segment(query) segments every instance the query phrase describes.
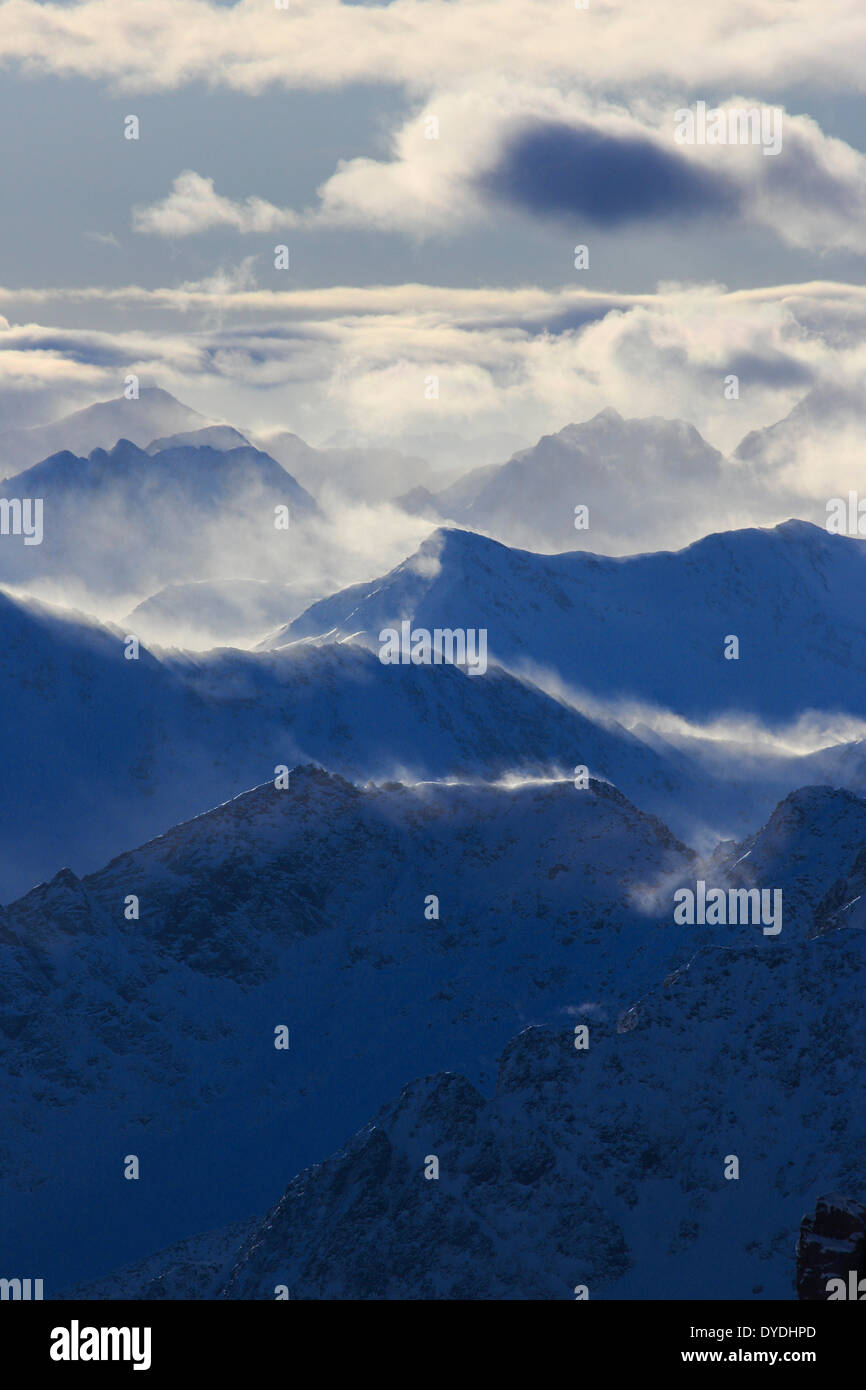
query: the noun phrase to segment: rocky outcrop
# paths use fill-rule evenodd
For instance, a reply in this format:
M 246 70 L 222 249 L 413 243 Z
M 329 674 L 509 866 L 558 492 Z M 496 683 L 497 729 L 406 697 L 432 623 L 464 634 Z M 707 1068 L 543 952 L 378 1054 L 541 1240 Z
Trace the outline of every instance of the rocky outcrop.
M 849 1298 L 866 1299 L 866 1204 L 837 1193 L 819 1197 L 814 1213 L 803 1218 L 797 1249 L 796 1282 L 798 1299 L 819 1301 Z

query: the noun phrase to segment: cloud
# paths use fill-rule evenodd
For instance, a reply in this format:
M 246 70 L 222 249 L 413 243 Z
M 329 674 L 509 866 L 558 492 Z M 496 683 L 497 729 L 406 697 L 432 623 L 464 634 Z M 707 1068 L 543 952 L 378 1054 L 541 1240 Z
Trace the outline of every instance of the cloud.
M 818 251 L 845 250 L 866 254 L 866 157 L 840 140 L 825 135 L 813 119 L 776 108 L 783 147 L 769 158 L 761 144 L 678 144 L 674 108 L 641 106 L 638 113 L 528 84 L 508 84 L 497 78 L 469 92 L 439 92 L 390 134 L 390 159 L 345 159 L 319 187 L 317 203 L 303 210 L 280 208 L 255 196 L 239 202 L 216 193 L 213 180 L 187 169 L 163 201 L 133 210 L 136 231 L 179 238 L 221 227 L 247 233 L 343 226 L 398 232 L 418 240 L 480 226 L 505 208 L 518 217 L 569 222 L 604 229 L 652 223 L 679 233 L 684 220 L 700 217 L 757 228 L 786 245 Z M 716 108 L 728 117 L 738 111 L 761 108 L 755 100 L 733 97 Z
M 33 0 L 7 0 L 0 8 L 0 61 L 34 70 L 107 81 L 131 91 L 165 90 L 196 82 L 254 93 L 271 86 L 324 88 L 385 79 L 419 92 L 441 84 L 468 84 L 492 70 L 516 78 L 530 70 L 539 78 L 573 83 L 576 70 L 584 87 L 606 92 L 623 84 L 643 82 L 681 88 L 807 83 L 833 90 L 841 86 L 861 89 L 866 20 L 860 0 L 830 0 L 817 23 L 814 0 L 731 0 L 727 5 L 695 5 L 692 0 L 660 0 L 649 6 L 596 0 L 583 12 L 565 0 L 394 0 L 385 7 L 342 4 L 337 0 L 292 0 L 285 11 L 258 0 L 225 5 L 199 0 L 95 0 L 49 5 Z
M 734 214 L 741 200 L 737 188 L 721 174 L 716 174 L 663 147 L 657 140 L 646 135 L 610 133 L 587 124 L 571 126 L 560 122 L 532 122 L 516 132 L 495 168 L 479 178 L 483 191 L 536 215 L 579 215 L 602 227 L 651 220 L 675 220 L 709 213 Z
M 684 418 L 728 458 L 745 435 L 777 422 L 799 407 L 788 426 L 761 437 L 741 458 L 723 464 L 715 487 L 676 487 L 669 460 L 658 460 L 662 482 L 648 491 L 612 484 L 618 521 L 601 544 L 615 552 L 687 542 L 700 534 L 738 524 L 772 524 L 795 514 L 823 525 L 827 499 L 859 489 L 866 425 L 866 286 L 818 283 L 729 292 L 720 286 L 661 285 L 652 295 L 594 294 L 584 290 L 467 289 L 410 285 L 266 292 L 251 289 L 105 290 L 100 298 L 135 309 L 154 304 L 179 311 L 172 327 L 150 332 L 138 326 L 112 331 L 9 322 L 0 329 L 0 410 L 7 421 L 46 418 L 118 394 L 128 371 L 164 387 L 212 420 L 228 420 L 248 435 L 286 428 L 315 446 L 339 430 L 352 442 L 423 456 L 447 457 L 448 468 L 471 468 L 480 462 L 476 439 L 501 435 L 504 420 L 513 439 L 492 461 L 612 405 L 624 417 Z M 724 384 L 732 371 L 739 376 L 740 398 L 727 399 Z M 95 289 L 67 291 L 68 301 L 100 297 Z M 0 291 L 8 315 L 19 291 Z M 426 391 L 435 375 L 439 395 Z M 396 472 L 393 492 L 405 491 Z
M 120 249 L 120 242 L 114 233 L 102 233 L 89 230 L 85 232 L 85 236 L 101 244 L 111 246 L 116 249 Z
M 525 444 L 612 404 L 621 414 L 686 418 L 722 451 L 732 450 L 748 431 L 778 421 L 814 383 L 845 383 L 856 392 L 866 383 L 866 287 L 820 282 L 730 292 L 719 286 L 661 285 L 654 293 L 636 294 L 531 287 L 470 289 L 416 284 L 275 291 L 244 287 L 244 266 L 209 282 L 153 289 L 136 286 L 52 290 L 0 290 L 0 304 L 12 321 L 0 330 L 0 406 L 10 390 L 54 390 L 77 406 L 117 392 L 127 371 L 158 382 L 211 418 L 227 418 L 243 429 L 287 428 L 315 443 L 342 429 L 355 439 L 392 439 L 455 432 L 466 437 L 502 433 L 502 421 Z M 73 304 L 114 307 L 132 326 L 113 329 L 73 329 L 26 321 L 27 310 L 57 302 L 67 317 Z M 141 327 L 143 311 L 157 309 L 172 322 L 157 331 Z M 723 381 L 730 372 L 740 376 L 740 399 L 726 400 Z M 438 398 L 428 398 L 426 381 L 438 376 Z M 454 443 L 454 464 L 473 456 Z M 818 476 L 813 458 L 802 476 Z M 417 438 L 410 452 L 424 453 Z
M 252 196 L 240 203 L 215 192 L 214 180 L 187 169 L 175 178 L 171 192 L 159 203 L 133 208 L 132 224 L 136 232 L 171 237 L 184 237 L 221 227 L 230 228 L 242 233 L 263 233 L 295 225 L 299 218 L 292 211 L 279 208 L 260 198 Z

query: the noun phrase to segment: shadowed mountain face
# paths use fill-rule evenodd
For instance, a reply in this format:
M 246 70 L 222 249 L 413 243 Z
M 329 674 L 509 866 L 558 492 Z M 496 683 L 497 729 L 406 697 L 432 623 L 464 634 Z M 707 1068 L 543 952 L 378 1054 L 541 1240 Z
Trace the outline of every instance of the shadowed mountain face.
M 287 508 L 289 518 L 302 521 L 316 514 L 316 503 L 274 459 L 248 446 L 229 450 L 181 445 L 150 454 L 123 438 L 108 452 L 99 448 L 84 458 L 63 451 L 5 481 L 6 496 L 42 499 L 44 537 L 39 545 L 27 545 L 23 537 L 6 537 L 0 553 L 0 581 L 22 585 L 67 580 L 107 595 L 152 591 L 168 581 L 238 574 L 247 577 L 267 576 L 287 566 L 288 530 L 275 528 L 275 508 Z
M 142 387 L 137 399 L 118 398 L 94 404 L 49 424 L 0 432 L 0 472 L 6 480 L 58 452 L 88 455 L 95 449 L 110 450 L 122 438 L 144 447 L 157 437 L 201 429 L 208 424 L 205 417 L 180 402 L 162 388 Z
M 686 1297 L 700 1270 L 706 1296 L 791 1296 L 792 1248 L 804 1200 L 853 1181 L 866 1135 L 848 1098 L 860 1072 L 856 1039 L 864 1024 L 863 930 L 827 928 L 822 906 L 866 844 L 866 803 L 820 787 L 792 796 L 753 839 L 705 863 L 611 787 L 354 786 L 317 769 L 299 768 L 283 790 L 269 784 L 173 830 L 82 880 L 67 872 L 3 910 L 0 1014 L 11 1102 L 27 1122 L 4 1142 L 3 1218 L 9 1252 L 51 1272 L 50 1292 L 144 1258 L 156 1247 L 264 1210 L 287 1175 L 308 1166 L 250 1248 L 205 1243 L 181 1259 L 223 1274 L 225 1297 L 273 1297 L 271 1279 L 301 1297 L 567 1297 L 578 1282 L 619 1297 Z M 782 931 L 768 936 L 755 921 L 723 926 L 677 924 L 673 893 L 702 879 L 725 890 L 754 884 L 783 891 Z M 320 1164 L 411 1078 L 445 1070 L 467 1077 L 415 1085 L 333 1160 Z M 118 1174 L 125 1154 L 136 1154 L 149 1174 L 131 1199 Z M 60 1236 L 51 1217 L 62 1187 L 71 1218 Z M 215 1152 L 226 1179 L 217 1187 L 199 1179 Z M 508 1050 L 508 1040 L 528 1021 L 544 1026 Z M 440 1158 L 440 1180 L 422 1176 L 429 1154 Z M 731 1154 L 742 1169 L 737 1183 L 723 1177 Z M 544 1230 L 542 1261 L 527 1233 Z M 588 1047 L 575 1047 L 575 1028 L 587 1025 Z M 278 1028 L 289 1028 L 288 1048 L 274 1047 Z
M 695 846 L 742 836 L 798 785 L 822 782 L 862 792 L 866 784 L 862 741 L 800 756 L 794 749 L 762 755 L 722 743 L 675 742 L 638 728 L 639 737 L 608 717 L 588 716 L 495 664 L 497 658 L 553 691 L 583 688 L 596 711 L 657 701 L 694 715 L 760 713 L 771 723 L 793 713 L 798 703 L 860 712 L 866 703 L 866 673 L 856 637 L 866 619 L 844 595 L 854 593 L 864 564 L 862 544 L 794 524 L 769 532 L 732 533 L 677 554 L 614 561 L 579 555 L 543 557 L 510 550 L 466 532 L 443 532 L 384 579 L 319 602 L 253 652 L 225 650 L 197 653 L 141 650 L 139 660 L 127 660 L 129 634 L 158 635 L 181 618 L 197 627 L 272 620 L 278 608 L 299 603 L 294 591 L 254 581 L 201 583 L 165 589 L 116 628 L 0 593 L 0 670 L 6 715 L 0 735 L 8 791 L 0 815 L 6 853 L 0 865 L 0 900 L 7 900 L 66 865 L 86 873 L 110 855 L 273 776 L 275 765 L 312 759 L 354 778 L 573 778 L 577 766 L 612 782 Z M 487 624 L 491 663 L 485 675 L 470 675 L 455 666 L 383 665 L 378 656 L 380 631 L 405 619 L 429 628 Z M 736 626 L 742 637 L 740 660 L 724 660 L 722 638 Z M 792 667 L 783 644 L 796 630 L 799 656 Z M 709 588 L 712 576 L 731 595 L 722 604 Z M 46 777 L 63 768 L 46 799 Z M 761 564 L 776 584 L 756 580 Z
M 607 785 L 505 788 L 435 785 L 359 788 L 314 769 L 299 769 L 284 790 L 269 784 L 174 830 L 83 880 L 66 871 L 3 911 L 2 1031 L 10 1081 L 8 1100 L 27 1121 L 4 1145 L 3 1222 L 8 1251 L 40 1261 L 53 1284 L 100 1273 L 200 1228 L 244 1217 L 269 1202 L 282 1179 L 335 1147 L 410 1076 L 457 1065 L 486 1085 L 498 1051 L 527 1018 L 553 1019 L 591 999 L 614 1014 L 682 959 L 691 933 L 667 920 L 662 931 L 628 897 L 630 884 L 693 876 L 693 855 L 662 826 Z M 139 1154 L 149 1179 L 136 1187 L 133 1208 L 114 1162 L 128 1153 Z M 224 1182 L 201 1184 L 201 1170 L 218 1151 Z M 60 1236 L 52 1215 L 62 1190 L 70 1221 Z M 275 1051 L 274 1029 L 284 1023 L 292 1030 L 290 1051 Z M 131 894 L 139 916 L 126 917 Z
M 460 1075 L 443 1074 L 412 1083 L 336 1154 L 294 1178 L 275 1207 L 246 1231 L 214 1232 L 76 1292 L 84 1298 L 161 1297 L 244 1299 L 313 1299 L 460 1299 L 689 1298 L 697 1288 L 710 1299 L 792 1298 L 798 1218 L 824 1183 L 856 1179 L 866 1128 L 847 1103 L 852 1048 L 864 1022 L 865 934 L 849 930 L 771 954 L 740 948 L 699 948 L 685 967 L 645 994 L 637 1007 L 617 1021 L 587 1011 L 586 1046 L 576 1047 L 575 1029 L 527 1028 L 505 1048 L 490 1100 Z
M 656 705 L 696 719 L 722 715 L 756 715 L 770 723 L 792 720 L 809 710 L 838 711 L 866 718 L 866 544 L 793 520 L 770 530 L 744 530 L 709 536 L 682 551 L 616 558 L 579 553 L 544 556 L 513 550 L 470 532 L 440 530 L 413 556 L 379 580 L 346 590 L 317 604 L 267 641 L 270 646 L 317 634 L 335 640 L 351 635 L 378 650 L 380 632 L 409 619 L 417 628 L 486 628 L 489 656 L 507 667 L 538 674 L 604 701 Z M 731 634 L 739 639 L 739 660 L 725 659 L 725 645 Z
M 66 864 L 83 873 L 134 843 L 274 776 L 275 766 L 307 759 L 342 768 L 352 778 L 491 778 L 545 775 L 571 778 L 578 761 L 656 809 L 672 806 L 690 778 L 620 727 L 592 721 L 497 669 L 475 679 L 453 666 L 425 669 L 385 668 L 372 653 L 352 644 L 300 645 L 274 652 L 151 653 L 142 647 L 138 660 L 128 660 L 124 630 L 102 626 L 37 603 L 22 603 L 0 593 L 0 668 L 6 717 L 0 727 L 0 752 L 9 787 L 0 811 L 5 856 L 0 864 L 0 900 L 17 895 Z M 45 782 L 62 769 L 48 798 Z

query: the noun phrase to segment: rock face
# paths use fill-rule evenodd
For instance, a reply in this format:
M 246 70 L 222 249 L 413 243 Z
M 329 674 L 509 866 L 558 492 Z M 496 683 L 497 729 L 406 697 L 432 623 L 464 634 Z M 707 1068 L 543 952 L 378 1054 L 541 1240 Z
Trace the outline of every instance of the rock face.
M 836 1297 L 852 1297 L 855 1289 L 858 1300 L 866 1298 L 866 1283 L 862 1289 L 856 1288 L 866 1277 L 866 1205 L 837 1193 L 819 1197 L 813 1215 L 807 1215 L 802 1222 L 796 1257 L 796 1279 L 797 1295 L 800 1300 L 826 1301 L 834 1290 L 828 1287 L 830 1280 L 841 1280 L 844 1293 L 837 1283 L 835 1290 Z

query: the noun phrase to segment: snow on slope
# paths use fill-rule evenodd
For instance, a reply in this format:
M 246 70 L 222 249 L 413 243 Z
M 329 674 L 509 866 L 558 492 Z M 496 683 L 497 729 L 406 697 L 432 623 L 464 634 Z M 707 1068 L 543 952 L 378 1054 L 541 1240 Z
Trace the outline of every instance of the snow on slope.
M 489 658 L 515 670 L 548 673 L 576 691 L 588 692 L 614 710 L 617 702 L 643 702 L 698 719 L 725 714 L 753 714 L 771 723 L 792 720 L 812 709 L 866 717 L 866 542 L 828 533 L 805 522 L 791 521 L 767 530 L 753 529 L 710 535 L 683 550 L 617 558 L 574 552 L 549 557 L 512 549 L 470 532 L 440 528 L 418 551 L 384 577 L 325 599 L 267 640 L 271 647 L 318 634 L 334 641 L 349 635 L 378 651 L 380 631 L 408 618 L 419 628 L 487 628 Z M 731 633 L 740 639 L 739 660 L 724 659 L 725 640 Z
M 0 757 L 7 789 L 0 805 L 0 901 L 16 895 L 66 864 L 81 872 L 95 868 L 107 856 L 274 776 L 275 765 L 308 759 L 339 768 L 349 777 L 473 778 L 565 773 L 580 763 L 652 806 L 675 806 L 687 779 L 625 730 L 595 723 L 531 687 L 495 670 L 475 679 L 454 668 L 388 668 L 358 646 L 301 644 L 276 652 L 215 651 L 203 654 L 142 651 L 138 662 L 124 659 L 124 633 L 37 603 L 24 603 L 0 592 L 0 685 L 5 717 L 0 726 Z
M 123 438 L 108 452 L 98 448 L 85 458 L 66 452 L 53 455 L 6 482 L 6 496 L 43 499 L 45 536 L 40 545 L 26 546 L 24 537 L 6 536 L 0 549 L 0 580 L 25 586 L 52 578 L 84 585 L 101 594 L 151 592 L 168 582 L 190 578 L 267 577 L 276 568 L 289 569 L 287 533 L 274 528 L 275 506 L 288 506 L 293 519 L 303 520 L 317 514 L 316 503 L 275 460 L 250 447 L 229 450 L 184 446 L 149 454 Z
M 294 1183 L 276 1255 L 295 1296 L 327 1297 L 351 1290 L 382 1295 L 384 1228 L 360 1219 L 375 1194 L 396 1254 L 413 1272 L 387 1286 L 391 1297 L 464 1287 L 567 1298 L 573 1280 L 622 1297 L 747 1296 L 745 1280 L 787 1297 L 794 1235 L 804 1207 L 822 1190 L 851 1187 L 861 1160 L 864 1119 L 849 1100 L 862 1087 L 863 931 L 825 929 L 826 893 L 864 861 L 866 803 L 823 787 L 790 797 L 753 838 L 704 863 L 612 788 L 418 786 L 357 787 L 314 768 L 295 768 L 286 792 L 265 785 L 119 858 L 83 881 L 66 872 L 3 912 L 0 1023 L 10 1103 L 24 1123 L 3 1135 L 2 1215 L 9 1255 L 45 1269 L 50 1292 L 107 1273 L 164 1245 L 263 1210 L 283 1181 L 334 1150 L 410 1078 L 446 1070 L 466 1075 L 464 1090 L 412 1088 L 408 1130 L 393 1118 L 376 1123 L 398 1152 L 370 1186 L 362 1145 Z M 767 938 L 757 926 L 676 926 L 673 885 L 739 886 L 750 862 L 760 884 L 785 890 L 784 931 Z M 490 1091 L 500 1050 L 528 1022 L 567 1034 L 518 1066 L 521 1097 L 496 1102 L 475 1142 L 461 1129 L 472 1087 Z M 419 1187 L 442 1193 L 449 1211 L 437 1275 L 427 1210 L 406 1205 L 406 1168 L 439 1153 L 446 1179 Z M 464 1235 L 474 1222 L 514 1239 L 486 1283 Z M 231 1296 L 263 1297 L 274 1266 L 244 1255 Z M 148 1182 L 122 1183 L 124 1154 L 139 1154 Z M 580 1055 L 569 1042 L 576 1022 L 590 1025 L 590 1050 Z M 734 1152 L 742 1164 L 739 1184 L 724 1181 L 723 1161 Z M 140 919 L 127 923 L 122 908 L 130 892 L 139 896 Z M 291 1029 L 288 1052 L 272 1046 L 277 1024 Z M 439 897 L 439 919 L 424 917 L 429 893 Z M 616 1259 L 603 1258 L 596 1213 Z M 226 1243 L 197 1256 L 222 1264 Z M 54 1216 L 61 1197 L 69 1218 L 59 1233 Z M 667 886 L 651 907 L 645 885 Z M 348 1239 L 359 1262 L 337 1259 Z
M 150 455 L 182 447 L 210 447 L 224 452 L 240 448 L 254 448 L 253 443 L 237 430 L 227 425 L 213 425 L 154 439 L 147 445 L 146 452 Z
M 823 1190 L 860 1184 L 866 1117 L 850 1100 L 866 1080 L 860 1042 L 866 1017 L 866 932 L 849 929 L 766 953 L 744 946 L 698 948 L 686 967 L 649 993 L 626 1020 L 589 1015 L 589 1049 L 576 1051 L 572 1028 L 528 1027 L 505 1047 L 490 1100 L 460 1074 L 444 1073 L 411 1083 L 335 1154 L 296 1176 L 274 1208 L 236 1242 L 234 1257 L 225 1258 L 235 1236 L 212 1234 L 204 1244 L 211 1261 L 202 1265 L 202 1238 L 75 1293 L 84 1298 L 152 1297 L 164 1285 L 186 1298 L 272 1299 L 281 1285 L 296 1299 L 573 1299 L 578 1284 L 594 1299 L 793 1299 L 795 1251 L 801 1217 Z M 430 1154 L 439 1158 L 438 1180 L 423 1177 Z M 740 1164 L 736 1181 L 723 1176 L 732 1154 Z
M 175 399 L 170 393 L 155 387 L 141 387 L 138 399 L 132 400 L 122 397 L 97 403 L 49 424 L 0 432 L 0 474 L 8 478 L 61 451 L 79 455 L 88 455 L 95 449 L 110 449 L 121 439 L 127 439 L 143 447 L 156 437 L 197 429 L 208 424 L 206 418 Z
M 271 777 L 276 764 L 310 760 L 339 770 L 352 779 L 497 779 L 512 776 L 572 779 L 575 766 L 586 765 L 593 776 L 610 780 L 646 810 L 659 815 L 680 837 L 702 849 L 722 837 L 740 838 L 787 793 L 806 782 L 864 789 L 863 753 L 854 744 L 812 755 L 756 760 L 735 751 L 726 764 L 706 761 L 656 739 L 649 743 L 612 721 L 592 719 L 494 666 L 483 676 L 470 677 L 454 667 L 383 666 L 375 655 L 356 643 L 304 640 L 272 651 L 142 652 L 138 662 L 124 660 L 124 637 L 130 629 L 99 626 L 86 618 L 0 593 L 0 691 L 6 716 L 0 727 L 0 755 L 7 789 L 0 807 L 0 901 L 9 899 L 67 864 L 81 874 L 97 867 L 106 857 Z M 179 596 L 188 608 L 196 599 L 196 585 Z M 214 590 L 204 585 L 209 614 Z
M 136 633 L 143 641 L 160 645 L 179 646 L 194 650 L 208 650 L 218 646 L 248 647 L 265 638 L 293 609 L 298 615 L 334 586 L 327 584 L 292 583 L 241 578 L 228 580 L 197 580 L 167 586 L 140 603 L 122 620 L 125 630 Z
M 514 788 L 390 784 L 362 789 L 313 768 L 301 768 L 284 792 L 268 784 L 162 836 L 81 880 L 65 871 L 3 912 L 0 1019 L 9 1106 L 22 1122 L 2 1135 L 2 1218 L 7 1259 L 37 1263 L 53 1289 L 145 1256 L 153 1247 L 261 1210 L 282 1180 L 337 1145 L 411 1075 L 458 1066 L 478 1084 L 490 1079 L 496 1053 L 524 1022 L 556 1020 L 589 1000 L 612 1015 L 682 960 L 692 935 L 666 918 L 660 927 L 627 901 L 630 884 L 693 872 L 693 856 L 661 825 L 602 782 L 580 792 L 561 784 Z M 139 1154 L 146 1182 L 124 1183 L 120 1164 L 126 1153 Z M 274 1050 L 277 1024 L 291 1029 L 290 1051 Z M 125 920 L 124 906 L 130 893 L 139 898 L 140 919 Z M 439 920 L 424 917 L 429 894 L 439 896 Z M 67 1214 L 57 1229 L 57 1202 Z
M 687 543 L 700 533 L 701 522 L 713 509 L 717 522 L 735 524 L 743 518 L 739 505 L 745 485 L 753 488 L 749 466 L 728 463 L 685 421 L 659 418 L 625 419 L 609 407 L 591 419 L 546 436 L 500 465 L 479 467 L 435 495 L 417 491 L 404 500 L 409 509 L 488 534 L 507 544 L 541 550 L 588 549 L 619 555 L 639 547 Z M 589 508 L 589 529 L 575 530 L 575 507 L 580 504 Z

